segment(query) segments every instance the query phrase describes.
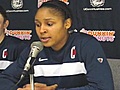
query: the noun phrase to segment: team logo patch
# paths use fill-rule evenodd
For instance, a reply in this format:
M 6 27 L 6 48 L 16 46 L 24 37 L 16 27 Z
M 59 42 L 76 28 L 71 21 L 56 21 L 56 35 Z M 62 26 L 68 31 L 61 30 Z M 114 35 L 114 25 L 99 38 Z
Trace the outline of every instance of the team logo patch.
M 3 58 L 6 58 L 8 56 L 8 52 L 7 49 L 4 49 L 2 55 Z
M 40 62 L 48 60 L 48 58 L 39 58 L 39 60 Z
M 67 4 L 68 6 L 69 2 L 68 0 L 67 0 L 59 0 Z
M 71 59 L 74 59 L 76 55 L 76 49 L 74 45 L 71 49 Z
M 96 59 L 100 62 L 98 63 L 103 63 L 103 58 L 98 58 Z
M 91 5 L 94 7 L 100 7 L 104 5 L 105 1 L 106 0 L 90 0 Z
M 41 3 L 46 2 L 51 0 L 38 0 L 38 8 L 43 4 Z
M 23 6 L 23 0 L 11 0 L 11 5 L 13 9 L 21 9 Z

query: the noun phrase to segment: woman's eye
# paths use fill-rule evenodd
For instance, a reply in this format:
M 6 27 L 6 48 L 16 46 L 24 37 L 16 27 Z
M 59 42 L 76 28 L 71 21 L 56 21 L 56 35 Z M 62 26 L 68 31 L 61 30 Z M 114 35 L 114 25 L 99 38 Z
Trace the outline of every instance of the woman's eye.
M 40 27 L 40 24 L 36 24 L 37 27 Z
M 50 23 L 47 23 L 48 26 L 52 26 L 54 24 Z

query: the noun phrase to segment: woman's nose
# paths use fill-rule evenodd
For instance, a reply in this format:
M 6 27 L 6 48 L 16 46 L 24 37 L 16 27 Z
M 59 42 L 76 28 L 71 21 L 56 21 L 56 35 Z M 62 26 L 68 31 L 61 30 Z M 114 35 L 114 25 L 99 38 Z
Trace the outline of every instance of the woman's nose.
M 44 25 L 41 25 L 40 29 L 39 27 L 39 32 L 42 33 L 46 33 L 47 31 L 47 30 Z

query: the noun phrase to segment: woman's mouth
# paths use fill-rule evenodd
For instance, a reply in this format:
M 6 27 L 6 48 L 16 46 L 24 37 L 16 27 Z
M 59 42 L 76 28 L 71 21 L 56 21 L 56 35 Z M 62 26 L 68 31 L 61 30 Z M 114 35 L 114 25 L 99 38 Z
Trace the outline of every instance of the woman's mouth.
M 50 39 L 50 37 L 43 37 L 45 38 L 40 38 L 41 42 L 43 42 L 44 43 L 49 41 Z

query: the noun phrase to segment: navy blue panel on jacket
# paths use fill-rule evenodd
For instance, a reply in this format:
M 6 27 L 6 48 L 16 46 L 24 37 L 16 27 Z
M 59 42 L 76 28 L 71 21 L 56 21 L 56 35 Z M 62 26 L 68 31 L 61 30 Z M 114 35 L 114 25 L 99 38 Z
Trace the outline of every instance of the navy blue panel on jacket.
M 21 40 L 20 39 L 9 36 L 6 36 L 0 45 L 0 71 L 3 71 L 5 69 L 18 58 L 20 54 L 25 47 L 27 47 L 27 44 L 26 44 Z

